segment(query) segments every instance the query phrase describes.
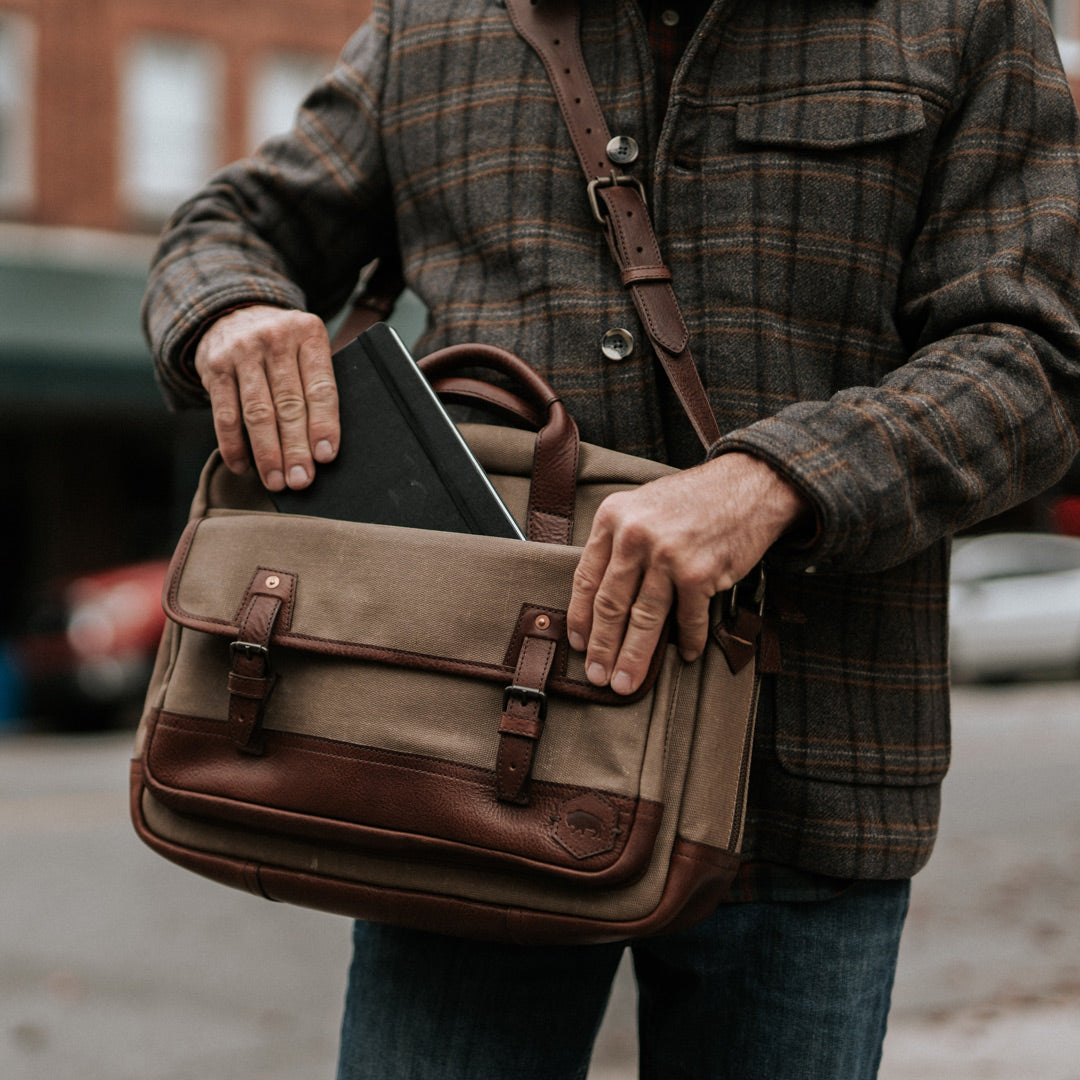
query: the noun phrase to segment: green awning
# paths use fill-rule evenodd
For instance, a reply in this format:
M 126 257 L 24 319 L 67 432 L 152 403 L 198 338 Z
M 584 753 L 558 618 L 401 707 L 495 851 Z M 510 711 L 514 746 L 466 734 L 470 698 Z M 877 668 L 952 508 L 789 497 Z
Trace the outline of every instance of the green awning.
M 161 406 L 148 353 L 139 328 L 139 307 L 145 283 L 145 264 L 123 265 L 76 260 L 30 252 L 12 252 L 0 246 L 0 405 L 4 408 L 59 405 L 86 407 Z
M 149 351 L 140 333 L 139 314 L 152 242 L 144 237 L 115 238 L 62 231 L 0 228 L 0 409 L 45 408 L 161 409 L 163 403 L 154 380 Z M 423 306 L 407 293 L 391 321 L 409 344 L 423 328 Z M 75 251 L 64 251 L 64 238 L 70 234 Z

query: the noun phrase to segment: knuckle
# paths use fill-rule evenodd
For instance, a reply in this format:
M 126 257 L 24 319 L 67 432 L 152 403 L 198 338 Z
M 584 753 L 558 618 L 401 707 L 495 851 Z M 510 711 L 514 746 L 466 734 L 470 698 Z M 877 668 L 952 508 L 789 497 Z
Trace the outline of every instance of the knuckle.
M 290 318 L 290 322 L 298 331 L 306 336 L 320 332 L 324 327 L 324 323 L 320 317 L 310 312 L 296 310 L 287 313 Z
M 246 402 L 243 407 L 242 413 L 245 425 L 249 427 L 260 427 L 276 423 L 275 409 L 271 403 L 260 399 L 254 401 Z
M 620 545 L 625 549 L 635 551 L 648 550 L 655 551 L 662 542 L 655 534 L 648 520 L 637 516 L 624 516 L 620 522 Z
M 331 405 L 337 402 L 338 397 L 335 382 L 330 378 L 317 378 L 308 384 L 306 394 L 309 404 L 321 406 Z
M 594 602 L 594 610 L 598 618 L 610 621 L 620 618 L 624 615 L 624 606 L 613 596 L 605 591 L 599 590 L 596 595 Z
M 214 410 L 214 414 L 215 420 L 219 428 L 228 431 L 232 431 L 238 428 L 241 422 L 241 415 L 238 409 L 231 404 L 227 405 L 219 405 Z
M 650 601 L 639 601 L 632 606 L 629 615 L 629 624 L 633 629 L 644 632 L 653 632 L 661 627 L 667 612 Z
M 677 588 L 681 592 L 712 595 L 714 591 L 714 576 L 707 567 L 699 563 L 690 563 L 682 565 L 674 576 Z
M 277 416 L 283 423 L 288 424 L 302 422 L 306 417 L 306 404 L 302 395 L 287 391 L 275 394 L 274 409 Z
M 589 592 L 594 592 L 598 586 L 597 578 L 591 570 L 579 563 L 573 574 L 572 585 L 574 593 Z

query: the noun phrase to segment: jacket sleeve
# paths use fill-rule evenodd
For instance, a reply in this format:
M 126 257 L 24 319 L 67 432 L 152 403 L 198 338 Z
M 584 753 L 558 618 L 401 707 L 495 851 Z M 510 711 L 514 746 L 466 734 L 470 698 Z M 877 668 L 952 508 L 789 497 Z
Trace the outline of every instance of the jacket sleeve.
M 335 70 L 304 101 L 292 131 L 263 145 L 253 156 L 219 171 L 199 193 L 182 205 L 166 225 L 153 260 L 142 310 L 143 326 L 153 352 L 156 373 L 168 403 L 174 407 L 202 404 L 207 400 L 190 363 L 191 346 L 208 323 L 235 307 L 260 303 L 309 310 L 328 318 L 347 300 L 362 267 L 393 243 L 393 222 L 379 137 L 379 103 L 385 63 L 386 14 L 379 4 L 375 16 L 349 41 Z
M 943 537 L 1044 491 L 1066 471 L 1078 450 L 1080 415 L 1080 158 L 1076 110 L 1059 61 L 1050 26 L 1038 0 L 981 0 L 964 44 L 955 96 L 924 179 L 919 227 L 907 258 L 895 320 L 911 358 L 876 386 L 848 388 L 826 401 L 798 403 L 720 440 L 712 454 L 741 450 L 763 457 L 804 491 L 817 506 L 819 529 L 813 544 L 778 554 L 795 568 L 813 565 L 847 571 L 876 571 L 898 564 Z

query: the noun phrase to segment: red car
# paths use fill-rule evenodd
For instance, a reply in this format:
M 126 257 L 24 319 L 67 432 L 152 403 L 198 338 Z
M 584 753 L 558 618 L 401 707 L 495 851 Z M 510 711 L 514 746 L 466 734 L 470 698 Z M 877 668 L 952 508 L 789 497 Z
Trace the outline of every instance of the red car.
M 168 560 L 154 560 L 113 568 L 54 583 L 34 613 L 25 632 L 9 642 L 5 652 L 8 687 L 8 712 L 18 708 L 23 723 L 63 730 L 88 730 L 130 721 L 141 704 L 164 623 L 161 596 Z M 9 725 L 18 722 L 9 716 Z

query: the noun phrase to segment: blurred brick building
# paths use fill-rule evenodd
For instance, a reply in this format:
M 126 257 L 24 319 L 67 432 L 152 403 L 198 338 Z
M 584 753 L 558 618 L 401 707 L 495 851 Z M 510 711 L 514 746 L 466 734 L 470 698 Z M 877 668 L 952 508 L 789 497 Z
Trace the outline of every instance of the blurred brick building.
M 207 417 L 171 417 L 161 408 L 138 325 L 138 306 L 153 238 L 167 212 L 219 165 L 249 151 L 266 135 L 288 126 L 300 96 L 330 65 L 346 39 L 368 13 L 371 0 L 0 0 L 0 456 L 0 498 L 6 527 L 0 530 L 0 560 L 29 591 L 60 572 L 91 569 L 164 552 L 208 441 Z M 1049 0 L 1065 58 L 1080 91 L 1080 0 Z M 0 635 L 22 618 L 20 596 L 9 602 L 0 611 Z
M 0 561 L 17 572 L 22 593 L 0 611 L 0 635 L 20 622 L 38 585 L 58 575 L 154 555 L 166 547 L 208 439 L 206 417 L 172 417 L 162 410 L 139 329 L 138 308 L 154 237 L 167 213 L 218 166 L 248 152 L 265 136 L 288 127 L 300 98 L 332 65 L 343 44 L 370 11 L 370 0 L 0 0 L 0 453 L 9 466 L 0 471 L 0 505 L 4 506 Z

